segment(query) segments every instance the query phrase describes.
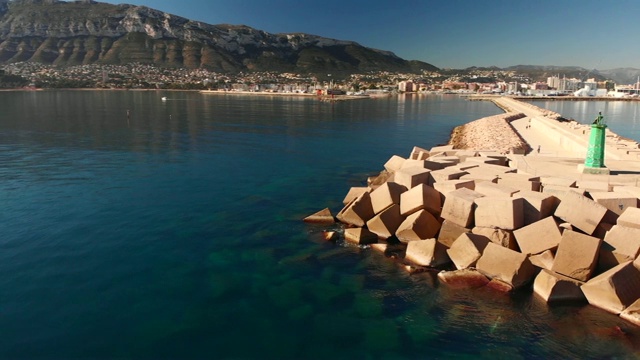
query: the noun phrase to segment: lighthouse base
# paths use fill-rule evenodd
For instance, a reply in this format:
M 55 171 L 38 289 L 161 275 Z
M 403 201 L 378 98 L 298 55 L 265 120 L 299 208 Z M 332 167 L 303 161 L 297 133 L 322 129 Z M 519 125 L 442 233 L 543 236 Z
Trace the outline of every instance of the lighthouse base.
M 606 175 L 610 175 L 610 169 L 605 167 L 593 167 L 585 166 L 584 164 L 580 164 L 576 167 L 579 173 L 587 174 Z

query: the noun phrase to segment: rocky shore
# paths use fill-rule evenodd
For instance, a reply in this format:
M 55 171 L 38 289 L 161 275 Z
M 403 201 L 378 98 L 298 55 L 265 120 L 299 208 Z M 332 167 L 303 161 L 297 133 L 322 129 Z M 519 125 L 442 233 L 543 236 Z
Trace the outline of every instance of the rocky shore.
M 448 144 L 453 146 L 453 149 L 482 149 L 491 144 L 492 149 L 502 154 L 513 153 L 523 154 L 531 150 L 529 146 L 509 124 L 512 121 L 525 117 L 526 115 L 522 113 L 508 113 L 487 117 L 456 127 L 452 132 Z
M 449 145 L 426 149 L 414 147 L 407 157 L 392 155 L 379 174 L 366 179 L 366 186 L 350 188 L 343 201 L 344 207 L 334 216 L 329 208 L 307 217 L 304 221 L 325 224 L 341 223 L 341 231 L 324 231 L 326 240 L 357 244 L 364 249 L 378 250 L 411 272 L 437 271 L 440 283 L 457 289 L 488 287 L 500 292 L 529 292 L 551 305 L 559 303 L 586 303 L 617 315 L 640 327 L 640 187 L 613 183 L 609 177 L 593 178 L 586 181 L 567 178 L 564 174 L 536 176 L 513 167 L 517 153 L 529 147 L 508 122 L 522 117 L 522 113 L 510 113 L 478 120 L 455 129 Z

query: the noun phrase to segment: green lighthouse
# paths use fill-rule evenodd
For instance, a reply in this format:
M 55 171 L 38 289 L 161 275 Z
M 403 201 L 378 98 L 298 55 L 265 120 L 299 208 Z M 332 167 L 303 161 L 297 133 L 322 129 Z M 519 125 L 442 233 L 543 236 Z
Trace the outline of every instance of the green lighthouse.
M 604 166 L 606 130 L 607 126 L 604 121 L 604 118 L 600 111 L 597 117 L 592 124 L 585 162 L 582 168 L 582 173 L 593 174 L 609 174 L 609 170 Z

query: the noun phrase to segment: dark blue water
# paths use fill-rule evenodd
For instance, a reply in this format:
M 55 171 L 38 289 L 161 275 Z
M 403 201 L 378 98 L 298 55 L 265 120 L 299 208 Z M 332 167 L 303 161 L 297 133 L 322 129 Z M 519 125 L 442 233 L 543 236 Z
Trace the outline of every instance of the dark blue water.
M 527 294 L 504 295 L 485 290 L 454 290 L 439 286 L 432 273 L 408 275 L 398 264 L 369 249 L 325 242 L 319 237 L 324 227 L 304 224 L 300 219 L 327 206 L 337 213 L 349 186 L 361 186 L 393 153 L 406 157 L 414 145 L 428 147 L 445 142 L 453 126 L 501 112 L 489 102 L 469 102 L 454 96 L 407 97 L 328 104 L 301 98 L 219 96 L 172 92 L 59 92 L 0 92 L 0 358 L 92 358 L 337 359 L 440 358 L 628 358 L 639 349 L 639 331 L 617 317 L 588 306 L 547 307 Z

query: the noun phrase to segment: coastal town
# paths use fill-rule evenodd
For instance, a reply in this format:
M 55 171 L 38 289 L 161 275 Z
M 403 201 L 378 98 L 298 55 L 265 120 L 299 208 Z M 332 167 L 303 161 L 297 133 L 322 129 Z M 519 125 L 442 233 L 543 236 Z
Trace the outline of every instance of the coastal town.
M 384 93 L 440 93 L 517 95 L 522 96 L 562 96 L 632 98 L 637 97 L 640 89 L 640 81 L 633 84 L 617 84 L 610 80 L 599 80 L 595 78 L 580 79 L 559 74 L 543 78 L 524 75 L 515 71 L 498 69 L 450 70 L 417 74 L 380 71 L 342 76 L 330 74 L 319 76 L 272 72 L 218 73 L 204 69 L 166 68 L 140 63 L 117 65 L 94 64 L 65 67 L 29 62 L 18 62 L 0 66 L 0 88 L 26 88 L 31 89 L 64 88 L 205 90 L 213 91 L 294 94 L 353 95 L 363 96 Z

